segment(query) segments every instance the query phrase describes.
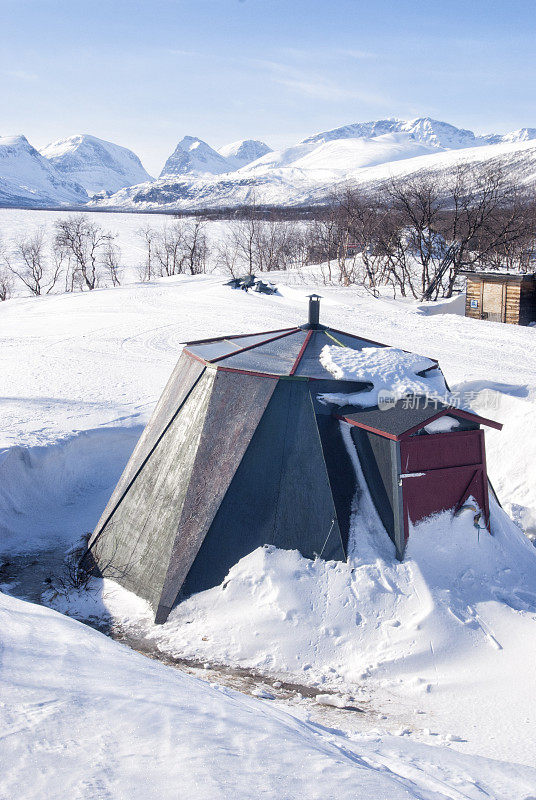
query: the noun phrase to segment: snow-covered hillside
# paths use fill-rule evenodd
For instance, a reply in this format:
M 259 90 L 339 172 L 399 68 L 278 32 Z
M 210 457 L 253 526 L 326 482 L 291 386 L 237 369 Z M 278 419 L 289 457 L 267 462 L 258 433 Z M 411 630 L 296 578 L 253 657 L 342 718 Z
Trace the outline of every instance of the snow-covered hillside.
M 336 190 L 349 184 L 370 188 L 392 177 L 454 169 L 459 162 L 490 165 L 502 164 L 511 178 L 523 184 L 536 182 L 536 130 L 527 128 L 505 135 L 476 136 L 471 132 L 428 117 L 408 121 L 391 119 L 355 124 L 317 134 L 296 145 L 275 151 L 266 152 L 237 169 L 232 157 L 233 145 L 223 148 L 217 153 L 204 142 L 187 137 L 169 159 L 158 181 L 124 189 L 102 202 L 105 206 L 140 210 L 158 208 L 197 209 L 246 205 L 254 199 L 256 203 L 288 206 L 322 203 Z M 229 153 L 227 166 L 220 160 Z
M 211 685 L 175 669 L 158 664 L 53 611 L 0 595 L 2 662 L 0 737 L 1 760 L 0 793 L 6 799 L 47 800 L 133 800 L 190 798 L 194 800 L 280 800 L 381 800 L 479 800 L 484 797 L 500 800 L 526 800 L 536 777 L 536 769 L 460 754 L 450 749 L 411 742 L 405 737 L 339 732 L 306 721 L 263 699 L 242 695 L 215 683 Z
M 459 163 L 488 167 L 501 167 L 506 174 L 521 186 L 536 184 L 536 139 L 448 150 L 421 143 L 407 134 L 383 134 L 369 139 L 346 138 L 317 143 L 310 142 L 270 153 L 235 172 L 218 175 L 183 175 L 180 179 L 171 177 L 124 189 L 100 202 L 100 206 L 140 210 L 160 208 L 173 209 L 200 209 L 246 205 L 254 200 L 258 204 L 290 206 L 323 203 L 338 190 L 351 186 L 361 186 L 366 191 L 392 178 L 421 174 L 437 174 L 454 170 Z
M 425 117 L 411 120 L 402 120 L 394 118 L 353 124 L 316 134 L 304 140 L 306 142 L 324 142 L 336 139 L 364 137 L 368 138 L 395 133 L 404 133 L 416 140 L 435 148 L 448 149 L 458 149 L 475 146 L 481 142 L 472 131 L 459 128 L 444 122 Z
M 87 201 L 87 195 L 82 186 L 60 173 L 36 149 L 32 147 L 24 136 L 0 136 L 0 205 L 34 205 L 39 206 L 78 205 Z
M 152 180 L 136 154 L 126 148 L 86 134 L 73 136 L 58 140 L 40 149 L 40 153 L 67 179 L 74 181 L 83 187 L 90 196 L 100 192 L 113 193 L 124 187 Z

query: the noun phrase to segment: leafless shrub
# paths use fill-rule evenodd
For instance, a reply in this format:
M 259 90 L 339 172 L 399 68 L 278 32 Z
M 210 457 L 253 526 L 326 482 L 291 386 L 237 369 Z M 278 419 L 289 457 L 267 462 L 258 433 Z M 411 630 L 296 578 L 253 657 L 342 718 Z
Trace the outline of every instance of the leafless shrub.
M 11 273 L 19 279 L 30 292 L 34 296 L 50 293 L 60 278 L 61 270 L 61 265 L 55 258 L 50 256 L 47 250 L 44 228 L 40 228 L 33 234 L 19 239 L 13 247 L 9 255 L 5 255 L 5 261 Z
M 0 239 L 0 302 L 6 301 L 11 297 L 13 289 L 13 277 L 11 272 L 8 267 L 6 260 L 5 247 Z
M 113 276 L 112 285 L 117 285 L 119 270 L 115 261 L 115 257 L 119 251 L 113 245 L 115 237 L 112 233 L 104 231 L 100 226 L 90 220 L 88 216 L 79 214 L 58 220 L 55 225 L 55 248 L 68 265 L 68 277 L 66 281 L 66 290 L 84 289 L 93 290 L 98 286 L 106 274 L 109 279 Z
M 522 266 L 529 264 L 535 251 L 535 207 L 527 196 L 510 182 L 499 165 L 482 169 L 461 164 L 453 173 L 428 175 L 388 181 L 376 192 L 363 195 L 356 191 L 347 190 L 339 196 L 334 212 L 335 220 L 329 234 L 338 239 L 337 257 L 338 279 L 342 284 L 358 283 L 377 295 L 380 286 L 391 285 L 393 292 L 426 300 L 451 297 L 461 270 L 481 266 Z M 332 241 L 323 245 L 324 252 L 333 252 Z
M 103 251 L 102 260 L 103 269 L 113 287 L 119 286 L 121 283 L 123 272 L 121 265 L 120 267 L 121 252 L 118 246 L 111 240 L 107 242 L 107 243 Z
M 137 234 L 142 240 L 145 246 L 145 259 L 138 269 L 138 274 L 141 281 L 151 281 L 155 275 L 155 261 L 154 246 L 158 235 L 156 230 L 151 225 L 146 225 L 138 230 Z

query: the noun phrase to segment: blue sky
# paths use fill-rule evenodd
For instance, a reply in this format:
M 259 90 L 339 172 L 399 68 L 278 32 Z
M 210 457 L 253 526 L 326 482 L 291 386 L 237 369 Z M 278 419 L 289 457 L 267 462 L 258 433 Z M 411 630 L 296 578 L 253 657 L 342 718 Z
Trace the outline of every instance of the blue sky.
M 395 116 L 406 118 L 428 115 L 481 132 L 503 132 L 524 126 L 536 126 L 535 0 L 441 0 L 390 0 L 308 0 L 105 0 L 0 0 L 0 135 L 24 133 L 35 147 L 74 133 L 90 133 L 135 149 L 149 171 L 156 174 L 182 135 L 197 135 L 216 147 L 240 138 L 261 138 L 273 147 L 291 144 L 315 132 L 352 122 Z

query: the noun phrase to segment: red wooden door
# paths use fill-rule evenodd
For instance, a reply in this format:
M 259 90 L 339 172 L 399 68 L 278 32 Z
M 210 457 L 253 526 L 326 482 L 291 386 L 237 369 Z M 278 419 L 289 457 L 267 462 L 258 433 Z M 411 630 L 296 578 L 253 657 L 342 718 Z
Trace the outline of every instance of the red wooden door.
M 485 459 L 484 434 L 483 430 L 474 430 L 417 436 L 401 441 L 401 473 L 405 536 L 407 541 L 410 525 L 437 513 L 451 509 L 455 511 L 472 495 L 483 512 L 484 523 L 488 525 L 489 513 L 487 478 Z

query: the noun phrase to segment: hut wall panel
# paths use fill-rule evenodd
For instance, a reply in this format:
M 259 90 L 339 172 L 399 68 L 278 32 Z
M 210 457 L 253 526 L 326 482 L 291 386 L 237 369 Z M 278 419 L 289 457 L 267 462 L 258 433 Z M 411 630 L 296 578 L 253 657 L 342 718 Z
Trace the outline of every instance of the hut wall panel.
M 319 397 L 325 393 L 336 393 L 351 394 L 366 388 L 367 384 L 359 382 L 337 381 L 332 378 L 328 380 L 316 380 L 310 384 L 310 389 L 333 498 L 335 503 L 339 526 L 345 549 L 347 551 L 352 505 L 356 490 L 356 480 L 354 468 L 341 433 L 341 422 L 332 416 L 333 404 L 327 404 L 320 402 Z
M 190 391 L 204 370 L 204 365 L 183 353 L 180 358 L 159 400 L 149 421 L 136 445 L 132 454 L 95 529 L 90 541 L 90 545 L 104 525 L 123 496 L 126 490 L 147 457 L 151 451 Z
M 352 439 L 355 443 L 358 456 L 369 491 L 384 527 L 393 541 L 395 536 L 394 523 L 394 504 L 397 500 L 394 495 L 392 453 L 391 440 L 353 426 L 351 430 Z
M 412 437 L 401 442 L 401 468 L 403 473 L 415 473 L 432 469 L 455 467 L 481 463 L 483 460 L 481 430 L 476 430 L 436 434 Z
M 307 382 L 280 380 L 278 384 L 187 576 L 182 589 L 186 595 L 221 583 L 232 565 L 261 545 L 270 544 L 283 548 L 299 550 L 304 556 L 312 558 L 323 551 L 323 558 L 345 558 L 312 403 Z
M 102 575 L 115 579 L 125 587 L 146 599 L 156 608 L 160 597 L 187 490 L 216 373 L 206 370 L 134 481 L 109 522 L 93 543 L 91 552 Z
M 506 282 L 506 304 L 504 321 L 509 324 L 518 324 L 519 322 L 520 301 L 521 295 L 521 283 Z
M 535 279 L 530 281 L 525 281 L 521 284 L 519 318 L 519 324 L 527 325 L 531 322 L 536 321 L 536 283 Z
M 270 399 L 277 383 L 277 379 L 269 379 L 246 375 L 217 371 L 190 480 L 179 523 L 159 606 L 158 621 L 160 617 L 166 618 L 195 559 Z M 225 554 L 218 553 L 219 566 L 225 559 Z M 233 564 L 226 563 L 227 569 Z

